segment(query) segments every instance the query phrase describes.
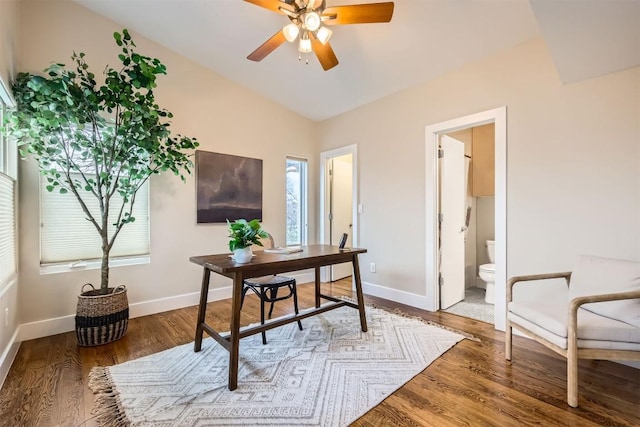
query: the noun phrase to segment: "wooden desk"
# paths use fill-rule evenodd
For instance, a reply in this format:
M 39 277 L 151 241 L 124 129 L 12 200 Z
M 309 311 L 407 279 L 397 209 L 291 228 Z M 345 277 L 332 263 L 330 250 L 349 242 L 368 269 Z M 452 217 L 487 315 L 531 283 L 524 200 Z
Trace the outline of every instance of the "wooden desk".
M 200 352 L 204 330 L 230 353 L 228 389 L 233 390 L 237 388 L 239 348 L 239 339 L 255 334 L 324 312 L 344 306 L 359 309 L 361 328 L 363 332 L 367 331 L 364 301 L 357 254 L 366 253 L 366 249 L 352 248 L 341 250 L 336 246 L 320 245 L 304 246 L 302 252 L 290 254 L 273 254 L 257 251 L 250 263 L 242 264 L 235 263 L 227 254 L 190 257 L 190 261 L 204 267 L 194 347 L 194 352 Z M 315 308 L 301 311 L 298 315 L 289 316 L 260 325 L 247 328 L 240 331 L 240 305 L 244 279 L 311 268 L 315 269 Z M 222 336 L 205 322 L 207 299 L 211 271 L 233 279 L 232 292 L 232 312 L 229 336 Z M 352 262 L 357 296 L 357 304 L 320 293 L 320 267 L 336 264 Z M 321 299 L 328 300 L 332 302 L 321 306 Z

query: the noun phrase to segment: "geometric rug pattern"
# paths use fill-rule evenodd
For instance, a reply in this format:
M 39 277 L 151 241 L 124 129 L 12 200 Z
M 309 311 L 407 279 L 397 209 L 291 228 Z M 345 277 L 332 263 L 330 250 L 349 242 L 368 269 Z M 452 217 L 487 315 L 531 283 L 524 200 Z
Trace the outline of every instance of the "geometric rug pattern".
M 302 320 L 303 330 L 293 323 L 267 331 L 267 345 L 262 345 L 260 333 L 240 340 L 238 388 L 232 392 L 227 389 L 229 353 L 211 338 L 203 339 L 202 352 L 194 353 L 192 343 L 110 367 L 93 368 L 89 385 L 96 395 L 95 412 L 99 425 L 108 426 L 320 426 L 346 426 L 361 416 L 423 370 L 442 354 L 459 342 L 464 336 L 427 323 L 372 307 L 366 307 L 368 333 L 361 332 L 358 311 L 348 306 Z

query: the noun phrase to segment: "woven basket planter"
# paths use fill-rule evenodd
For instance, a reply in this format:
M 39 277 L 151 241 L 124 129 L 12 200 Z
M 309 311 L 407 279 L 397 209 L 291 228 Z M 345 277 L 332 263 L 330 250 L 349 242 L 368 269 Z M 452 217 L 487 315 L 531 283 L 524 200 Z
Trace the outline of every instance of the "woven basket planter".
M 105 344 L 118 340 L 124 335 L 128 327 L 129 309 L 126 287 L 122 285 L 115 288 L 109 288 L 109 293 L 103 295 L 90 284 L 86 284 L 81 288 L 81 293 L 78 297 L 77 309 L 75 321 L 77 338 L 79 346 L 93 346 Z M 87 286 L 91 286 L 91 290 L 84 291 Z

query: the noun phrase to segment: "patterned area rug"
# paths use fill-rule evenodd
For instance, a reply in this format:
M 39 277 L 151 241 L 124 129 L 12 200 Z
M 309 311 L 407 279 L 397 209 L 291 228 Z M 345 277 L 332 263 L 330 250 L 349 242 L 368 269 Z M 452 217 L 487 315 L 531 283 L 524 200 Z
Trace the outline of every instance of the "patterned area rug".
M 267 331 L 268 345 L 262 345 L 260 333 L 241 340 L 238 388 L 234 391 L 227 390 L 228 352 L 210 338 L 203 341 L 203 350 L 195 354 L 191 343 L 115 366 L 94 368 L 90 373 L 89 386 L 97 395 L 94 411 L 101 426 L 207 426 L 215 425 L 238 426 L 345 426 L 361 416 L 423 370 L 437 358 L 461 340 L 464 336 L 418 320 L 367 306 L 368 333 L 360 332 L 358 311 L 347 306 L 303 320 L 303 332 L 293 323 Z

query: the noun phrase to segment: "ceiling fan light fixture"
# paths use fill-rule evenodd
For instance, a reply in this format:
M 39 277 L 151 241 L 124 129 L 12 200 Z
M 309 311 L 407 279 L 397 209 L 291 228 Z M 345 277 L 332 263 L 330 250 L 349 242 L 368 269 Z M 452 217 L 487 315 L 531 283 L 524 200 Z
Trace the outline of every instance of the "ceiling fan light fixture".
M 327 71 L 338 65 L 338 60 L 329 41 L 332 37 L 331 25 L 341 25 L 391 22 L 395 5 L 393 1 L 384 1 L 377 3 L 355 4 L 340 5 L 332 7 L 326 7 L 327 0 L 243 0 L 245 1 L 288 17 L 289 21 L 288 25 L 282 25 L 280 30 L 251 53 L 246 58 L 257 63 L 287 41 L 292 42 L 298 39 L 298 59 L 308 63 L 309 53 L 315 54 L 322 68 Z M 341 3 L 346 0 L 330 0 Z
M 319 14 L 315 12 L 309 12 L 305 14 L 304 19 L 304 23 L 306 28 L 310 31 L 315 31 L 319 28 L 321 23 L 321 19 Z
M 297 37 L 299 33 L 299 29 L 298 25 L 294 23 L 291 23 L 285 26 L 284 25 L 283 32 L 285 37 L 288 42 L 294 42 Z
M 308 35 L 306 32 L 300 37 L 298 51 L 304 53 L 308 53 L 312 51 L 311 41 L 308 37 Z
M 317 38 L 323 45 L 327 43 L 331 37 L 333 32 L 329 29 L 325 27 L 320 27 L 315 34 Z

